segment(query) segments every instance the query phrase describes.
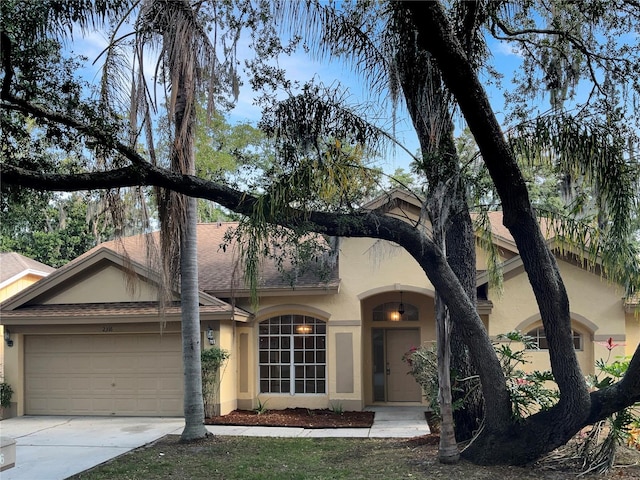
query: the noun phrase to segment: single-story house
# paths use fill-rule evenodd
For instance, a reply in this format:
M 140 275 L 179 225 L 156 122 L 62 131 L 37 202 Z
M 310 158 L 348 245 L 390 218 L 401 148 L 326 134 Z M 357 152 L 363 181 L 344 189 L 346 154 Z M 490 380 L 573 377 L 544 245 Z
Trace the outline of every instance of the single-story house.
M 232 222 L 198 225 L 198 254 L 202 348 L 215 344 L 232 353 L 222 376 L 218 409 L 222 415 L 236 408 L 252 409 L 260 402 L 272 409 L 288 407 L 325 408 L 336 404 L 347 410 L 359 410 L 369 405 L 419 405 L 425 402 L 401 358 L 412 346 L 435 341 L 434 288 L 418 265 L 399 245 L 368 238 L 341 238 L 336 262 L 321 277 L 314 271 L 299 272 L 296 278 L 281 275 L 273 262 L 265 261 L 260 271 L 258 307 L 253 308 L 236 247 L 219 248 Z M 6 349 L 6 379 L 13 385 L 19 415 L 182 415 L 182 378 L 179 291 L 159 312 L 156 269 L 148 267 L 145 238 L 141 236 L 103 243 L 0 305 L 1 323 L 10 328 L 13 346 Z M 632 306 L 625 303 L 622 289 L 582 266 L 578 260 L 557 248 L 558 262 L 570 297 L 575 347 L 585 374 L 593 372 L 595 359 L 607 357 L 606 340 L 627 344 L 617 353 L 631 355 L 640 339 L 640 326 Z M 478 248 L 478 310 L 491 336 L 517 329 L 536 336 L 543 351 L 531 351 L 531 368 L 544 368 L 548 363 L 540 316 L 517 249 L 508 231 L 502 226 L 500 212 L 491 213 L 495 241 L 502 255 L 504 282 L 500 296 L 487 287 L 486 254 Z M 420 203 L 398 190 L 391 195 L 370 203 L 369 208 L 414 217 L 420 213 Z

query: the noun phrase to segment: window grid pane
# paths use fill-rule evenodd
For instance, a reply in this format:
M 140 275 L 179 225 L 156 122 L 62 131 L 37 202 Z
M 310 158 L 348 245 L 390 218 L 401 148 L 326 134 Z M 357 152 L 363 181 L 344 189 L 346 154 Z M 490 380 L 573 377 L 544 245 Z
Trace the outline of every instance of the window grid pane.
M 292 393 L 321 394 L 326 393 L 326 324 L 321 320 L 311 317 L 300 315 L 285 315 L 271 318 L 262 322 L 259 327 L 259 357 L 260 393 Z
M 538 350 L 548 350 L 549 348 L 548 341 L 546 337 L 545 332 L 543 327 L 539 327 L 535 329 L 530 331 L 526 335 L 533 338 L 534 342 L 538 345 Z M 572 334 L 572 338 L 575 351 L 576 350 L 583 350 L 583 335 L 573 329 Z

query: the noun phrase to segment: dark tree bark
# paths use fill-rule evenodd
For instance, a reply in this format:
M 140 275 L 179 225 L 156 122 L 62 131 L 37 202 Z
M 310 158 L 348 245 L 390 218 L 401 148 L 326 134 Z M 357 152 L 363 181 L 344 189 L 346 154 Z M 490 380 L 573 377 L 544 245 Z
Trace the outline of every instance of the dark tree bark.
M 468 379 L 461 385 L 462 391 L 454 390 L 454 401 L 463 400 L 462 408 L 454 411 L 454 419 L 456 427 L 456 438 L 459 442 L 471 439 L 481 423 L 484 413 L 484 401 L 481 390 L 477 386 L 477 381 L 469 379 L 476 377 L 476 370 L 472 365 L 468 347 L 465 345 L 459 323 L 452 319 L 451 343 L 452 361 L 452 369 L 459 379 Z M 477 305 L 476 291 L 476 267 L 475 234 L 465 198 L 460 193 L 454 203 L 454 211 L 450 226 L 447 231 L 447 260 L 466 293 L 473 303 Z
M 490 422 L 464 453 L 466 457 L 481 463 L 524 463 L 566 442 L 583 425 L 590 407 L 590 398 L 572 346 L 568 297 L 553 255 L 547 247 L 530 203 L 525 183 L 492 110 L 485 92 L 465 52 L 456 39 L 440 2 L 403 2 L 413 17 L 418 34 L 418 43 L 434 56 L 447 86 L 455 96 L 479 147 L 502 202 L 505 225 L 515 239 L 536 298 L 549 344 L 551 366 L 560 391 L 560 399 L 556 407 L 527 419 L 526 428 Z M 487 403 L 487 410 L 497 407 Z
M 412 42 L 398 42 L 395 61 L 404 98 L 415 129 L 418 135 L 423 158 L 417 162 L 416 169 L 426 177 L 428 187 L 424 207 L 432 224 L 434 240 L 446 252 L 447 258 L 471 301 L 476 304 L 476 292 L 475 237 L 467 204 L 466 189 L 460 174 L 460 164 L 454 141 L 454 126 L 451 118 L 453 107 L 450 96 L 443 85 L 441 74 L 434 64 L 431 54 Z M 436 320 L 438 345 L 450 350 L 451 359 L 438 357 L 447 364 L 446 370 L 455 372 L 462 378 L 472 377 L 474 373 L 469 355 L 455 322 L 450 322 L 448 309 L 437 304 L 442 301 L 436 294 Z M 469 440 L 477 428 L 482 417 L 482 395 L 478 389 L 469 395 L 459 389 L 452 392 L 452 401 L 464 399 L 464 406 L 454 412 L 455 426 L 455 437 L 458 441 Z M 394 30 L 402 37 L 404 30 L 408 36 L 414 31 L 413 26 L 407 24 L 405 10 L 396 8 Z M 441 438 L 441 449 L 454 450 L 446 446 L 444 434 Z M 443 428 L 448 429 L 447 421 L 443 418 Z

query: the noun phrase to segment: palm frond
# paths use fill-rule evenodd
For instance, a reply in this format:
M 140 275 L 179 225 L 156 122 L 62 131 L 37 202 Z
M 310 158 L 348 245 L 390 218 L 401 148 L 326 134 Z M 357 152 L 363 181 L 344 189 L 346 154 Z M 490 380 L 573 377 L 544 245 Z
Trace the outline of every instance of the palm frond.
M 637 140 L 635 134 L 616 123 L 608 120 L 600 121 L 596 118 L 585 119 L 577 118 L 562 113 L 557 115 L 549 115 L 537 118 L 533 123 L 519 125 L 510 135 L 511 144 L 517 154 L 531 164 L 546 163 L 554 167 L 559 174 L 583 179 L 585 183 L 591 186 L 591 211 L 586 213 L 597 214 L 601 216 L 600 228 L 605 229 L 609 235 L 620 238 L 628 238 L 631 233 L 631 224 L 630 220 L 637 209 L 639 187 L 638 174 L 640 170 L 638 159 L 630 156 L 627 148 L 630 140 L 635 144 Z
M 384 30 L 384 20 L 385 10 L 373 2 L 325 2 L 317 0 L 295 1 L 283 0 L 275 3 L 273 10 L 277 17 L 283 19 L 289 34 L 300 35 L 307 40 L 305 44 L 312 56 L 319 60 L 326 60 L 340 58 L 366 81 L 371 92 L 381 93 L 387 86 L 386 78 L 389 68 L 389 59 L 379 41 Z

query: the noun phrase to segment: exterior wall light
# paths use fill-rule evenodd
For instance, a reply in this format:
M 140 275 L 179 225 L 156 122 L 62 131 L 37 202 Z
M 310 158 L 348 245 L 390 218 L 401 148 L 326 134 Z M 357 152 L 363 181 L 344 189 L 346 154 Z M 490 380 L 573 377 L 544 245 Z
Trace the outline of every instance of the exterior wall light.
M 208 340 L 210 345 L 215 345 L 214 331 L 213 330 L 209 325 L 206 334 L 206 336 Z
M 5 342 L 8 347 L 12 347 L 14 343 L 14 342 L 11 338 L 11 334 L 9 329 L 5 327 L 4 332 L 4 340 Z

